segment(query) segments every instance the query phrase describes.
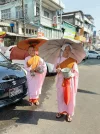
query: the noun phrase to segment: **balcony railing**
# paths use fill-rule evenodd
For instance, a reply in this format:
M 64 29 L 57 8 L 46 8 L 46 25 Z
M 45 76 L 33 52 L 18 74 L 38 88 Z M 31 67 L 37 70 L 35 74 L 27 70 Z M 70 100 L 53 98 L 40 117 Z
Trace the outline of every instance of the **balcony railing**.
M 52 19 L 42 16 L 41 19 L 41 24 L 45 25 L 46 26 L 52 27 Z
M 48 27 L 52 27 L 53 21 L 53 20 L 44 16 L 42 16 L 41 19 L 41 24 Z M 39 16 L 35 16 L 34 20 L 36 24 L 37 23 L 40 21 L 40 17 Z M 58 20 L 57 28 L 59 29 L 61 24 L 60 23 Z

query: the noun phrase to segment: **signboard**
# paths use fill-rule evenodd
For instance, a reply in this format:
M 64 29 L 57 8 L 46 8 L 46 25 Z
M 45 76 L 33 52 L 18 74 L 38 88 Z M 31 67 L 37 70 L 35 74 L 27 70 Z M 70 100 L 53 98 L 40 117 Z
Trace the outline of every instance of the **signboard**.
M 66 22 L 63 22 L 62 27 L 65 29 L 64 32 L 63 38 L 70 38 L 74 39 L 76 32 L 76 27 Z
M 57 27 L 58 19 L 58 17 L 56 16 L 53 17 L 53 22 L 52 26 L 55 27 Z

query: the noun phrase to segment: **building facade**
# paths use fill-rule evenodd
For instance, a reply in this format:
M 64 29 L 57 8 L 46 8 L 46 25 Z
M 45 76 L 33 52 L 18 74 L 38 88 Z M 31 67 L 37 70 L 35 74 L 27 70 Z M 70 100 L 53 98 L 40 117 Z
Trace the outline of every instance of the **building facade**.
M 37 34 L 38 29 L 37 27 L 32 25 L 30 22 L 33 21 L 33 2 L 32 0 L 28 1 L 29 0 L 24 0 L 24 2 L 23 4 L 21 0 L 12 0 L 14 1 L 9 0 L 5 0 L 5 4 L 4 2 L 1 6 L 0 4 L 0 18 L 1 22 L 0 23 L 0 30 L 5 30 L 6 32 L 13 32 L 21 35 L 24 35 L 24 32 L 26 36 L 32 36 L 30 35 L 36 36 Z M 12 31 L 12 27 L 11 26 L 13 22 L 13 31 Z M 5 26 L 2 25 L 2 23 L 5 23 Z
M 47 0 L 49 1 L 45 0 L 34 0 L 34 23 L 40 27 L 41 27 L 42 31 L 44 32 L 44 36 L 50 39 L 55 38 L 55 39 L 57 38 L 61 38 L 62 34 L 61 30 L 62 16 L 60 16 L 60 22 L 58 19 L 59 12 L 61 15 L 62 9 L 63 11 L 64 6 L 61 0 Z
M 76 12 L 71 12 L 63 13 L 62 16 L 62 20 L 66 21 L 76 26 L 77 26 L 76 31 L 77 31 L 77 35 L 81 33 L 79 32 L 82 31 L 81 28 L 82 30 L 83 28 L 83 33 L 85 37 L 87 42 L 89 42 L 89 38 L 94 35 L 93 34 L 94 21 L 93 17 L 90 15 L 86 15 L 81 11 L 74 11 Z
M 61 28 L 60 26 L 62 22 L 61 22 L 62 20 L 61 19 L 59 23 L 58 20 L 58 12 L 63 10 L 64 6 L 62 2 L 58 0 L 48 0 L 48 3 L 47 0 L 0 0 L 0 31 L 13 32 L 21 35 L 30 36 L 36 37 L 38 33 L 38 31 L 42 29 L 42 31 L 44 34 L 44 36 L 50 39 L 55 38 L 61 38 Z M 56 26 L 52 25 L 55 24 Z

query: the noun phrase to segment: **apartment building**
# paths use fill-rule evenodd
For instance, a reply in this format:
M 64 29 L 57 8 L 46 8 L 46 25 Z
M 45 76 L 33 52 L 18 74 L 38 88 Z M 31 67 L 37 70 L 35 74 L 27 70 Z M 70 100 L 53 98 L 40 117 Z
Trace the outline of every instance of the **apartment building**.
M 0 0 L 0 31 L 13 32 L 22 35 L 24 34 L 26 36 L 37 36 L 38 32 L 38 31 L 42 29 L 42 31 L 44 34 L 44 36 L 50 39 L 53 38 L 61 38 L 61 24 L 62 19 L 61 18 L 59 22 L 58 20 L 58 16 L 59 12 L 61 15 L 62 9 L 63 11 L 64 6 L 61 0 L 24 0 Z
M 93 34 L 94 21 L 93 17 L 90 15 L 88 15 L 84 14 L 81 10 L 79 11 L 70 12 L 64 13 L 62 15 L 62 20 L 66 21 L 78 27 L 76 28 L 77 34 L 79 33 L 82 28 L 84 31 L 84 35 L 86 38 L 88 43 L 90 37 L 94 35 Z

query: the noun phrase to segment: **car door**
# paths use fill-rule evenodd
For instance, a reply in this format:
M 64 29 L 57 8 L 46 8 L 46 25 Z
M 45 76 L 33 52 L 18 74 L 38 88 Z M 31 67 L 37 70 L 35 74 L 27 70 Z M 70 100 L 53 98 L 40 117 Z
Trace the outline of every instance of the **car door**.
M 93 58 L 97 58 L 98 54 L 97 52 L 93 52 Z
M 92 51 L 89 51 L 89 58 L 93 58 L 93 54 Z

